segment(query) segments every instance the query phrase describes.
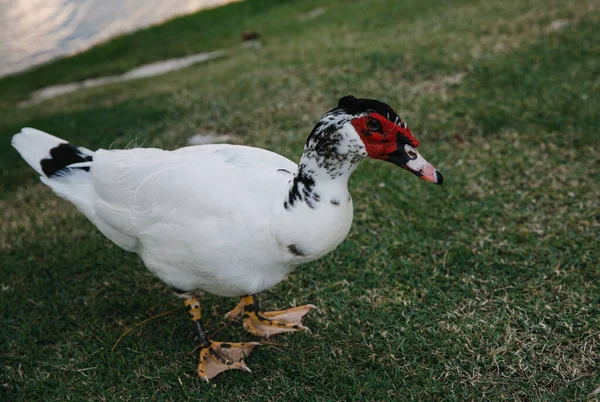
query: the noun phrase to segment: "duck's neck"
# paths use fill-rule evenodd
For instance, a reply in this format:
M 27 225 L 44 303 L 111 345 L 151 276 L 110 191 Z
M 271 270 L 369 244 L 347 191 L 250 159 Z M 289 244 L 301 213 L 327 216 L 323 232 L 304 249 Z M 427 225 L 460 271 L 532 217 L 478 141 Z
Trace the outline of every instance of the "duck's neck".
M 308 139 L 294 179 L 290 183 L 288 194 L 284 201 L 284 206 L 288 211 L 299 205 L 304 204 L 312 209 L 320 208 L 324 205 L 339 205 L 348 199 L 348 179 L 357 167 L 362 157 L 351 151 L 352 147 L 348 143 L 348 137 L 340 126 L 340 122 L 329 121 L 325 124 L 322 120 L 315 128 Z

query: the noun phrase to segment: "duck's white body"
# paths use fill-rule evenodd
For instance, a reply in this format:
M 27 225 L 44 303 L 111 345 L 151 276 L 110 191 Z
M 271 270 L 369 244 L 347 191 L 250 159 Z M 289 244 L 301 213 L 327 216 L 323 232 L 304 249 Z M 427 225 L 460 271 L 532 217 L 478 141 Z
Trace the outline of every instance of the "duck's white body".
M 321 185 L 323 197 L 334 197 L 339 206 L 324 201 L 317 209 L 300 202 L 292 210 L 283 207 L 298 166 L 283 156 L 258 148 L 230 145 L 205 145 L 182 148 L 175 151 L 155 149 L 101 150 L 91 153 L 90 171 L 74 170 L 60 177 L 42 178 L 57 194 L 70 201 L 96 225 L 105 236 L 124 249 L 138 253 L 149 270 L 174 289 L 185 291 L 201 290 L 224 296 L 238 296 L 257 293 L 278 283 L 298 265 L 321 257 L 333 250 L 345 239 L 352 222 L 352 203 L 347 190 L 347 179 Z M 20 142 L 33 143 L 44 137 L 55 146 L 65 141 L 33 129 L 23 129 Z M 18 148 L 19 136 L 12 143 Z
M 198 289 L 224 296 L 238 296 L 257 293 L 278 284 L 296 265 L 321 257 L 331 251 L 347 236 L 352 220 L 352 205 L 348 200 L 346 188 L 339 188 L 346 195 L 343 207 L 328 206 L 315 211 L 302 204 L 291 212 L 282 205 L 298 165 L 279 155 L 259 148 L 229 145 L 207 145 L 183 148 L 172 152 L 155 149 L 139 149 L 120 151 L 99 150 L 95 153 L 91 177 L 96 194 L 94 209 L 97 218 L 116 230 L 106 234 L 111 240 L 125 248 L 139 253 L 149 270 L 172 287 L 186 291 Z M 293 243 L 305 256 L 294 255 L 288 248 Z
M 228 145 L 211 145 L 188 147 L 173 151 L 154 149 L 100 150 L 93 152 L 38 130 L 27 128 L 13 137 L 12 144 L 55 193 L 73 203 L 105 235 L 122 248 L 139 254 L 148 268 L 169 286 L 183 292 L 201 290 L 224 296 L 253 295 L 278 283 L 296 266 L 322 257 L 337 247 L 348 235 L 353 215 L 352 202 L 347 188 L 348 180 L 362 158 L 367 156 L 392 162 L 427 180 L 441 184 L 443 177 L 414 149 L 418 144 L 405 124 L 389 106 L 378 101 L 347 96 L 341 99 L 338 106 L 320 119 L 308 138 L 299 165 L 273 152 L 251 147 Z
M 41 175 L 41 180 L 58 195 L 70 201 L 106 236 L 122 248 L 140 254 L 147 268 L 184 298 L 184 304 L 200 338 L 198 376 L 207 381 L 225 370 L 236 369 L 250 371 L 243 360 L 259 343 L 247 342 L 219 342 L 209 339 L 202 326 L 202 308 L 192 292 L 200 290 L 223 296 L 243 296 L 237 306 L 225 315 L 229 318 L 242 317 L 245 329 L 255 335 L 267 337 L 278 333 L 308 330 L 301 320 L 314 306 L 309 304 L 279 311 L 261 312 L 254 294 L 274 286 L 298 265 L 320 258 L 336 248 L 347 236 L 352 222 L 353 208 L 347 185 L 350 176 L 364 157 L 389 161 L 428 181 L 441 184 L 444 177 L 414 149 L 419 145 L 407 126 L 390 106 L 375 100 L 346 96 L 318 121 L 308 138 L 299 165 L 284 157 L 265 150 L 243 146 L 215 145 L 188 147 L 173 151 L 153 149 L 105 150 L 94 151 L 74 145 L 44 132 L 28 128 L 13 137 L 12 144 L 27 163 Z

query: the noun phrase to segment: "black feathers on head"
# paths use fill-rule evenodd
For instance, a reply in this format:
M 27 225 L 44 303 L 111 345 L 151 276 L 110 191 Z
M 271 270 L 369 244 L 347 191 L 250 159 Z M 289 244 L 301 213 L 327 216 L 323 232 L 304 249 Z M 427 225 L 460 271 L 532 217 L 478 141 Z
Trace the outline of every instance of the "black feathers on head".
M 341 98 L 338 103 L 338 108 L 346 109 L 352 106 L 357 100 L 357 98 L 352 95 L 348 95 Z
M 395 111 L 387 104 L 373 99 L 369 99 L 357 98 L 352 95 L 348 95 L 340 99 L 337 107 L 352 115 L 359 115 L 359 114 L 375 112 L 389 119 L 390 121 L 399 123 L 401 120 Z

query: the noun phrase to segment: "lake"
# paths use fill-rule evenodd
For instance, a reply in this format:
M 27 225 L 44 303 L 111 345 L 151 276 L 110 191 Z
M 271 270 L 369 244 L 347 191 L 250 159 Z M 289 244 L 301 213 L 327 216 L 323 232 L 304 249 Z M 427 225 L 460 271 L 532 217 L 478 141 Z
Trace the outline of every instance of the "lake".
M 0 0 L 0 72 L 0 76 L 24 70 L 34 65 L 62 56 L 82 51 L 94 45 L 118 35 L 161 22 L 172 17 L 191 13 L 203 8 L 215 7 L 233 0 Z

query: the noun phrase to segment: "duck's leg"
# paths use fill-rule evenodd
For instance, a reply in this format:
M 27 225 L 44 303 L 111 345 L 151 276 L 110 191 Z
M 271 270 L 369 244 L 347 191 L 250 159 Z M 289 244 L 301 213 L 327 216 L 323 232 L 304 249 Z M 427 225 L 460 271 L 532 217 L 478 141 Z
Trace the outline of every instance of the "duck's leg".
M 201 306 L 198 300 L 193 296 L 187 295 L 184 299 L 184 304 L 189 315 L 198 333 L 200 340 L 200 346 L 199 361 L 197 371 L 199 377 L 206 382 L 224 371 L 232 369 L 238 369 L 250 372 L 250 370 L 245 364 L 244 360 L 259 343 L 255 342 L 241 343 L 218 342 L 209 339 L 203 329 L 201 321 Z
M 282 332 L 303 331 L 310 331 L 310 329 L 302 324 L 302 319 L 308 312 L 316 307 L 311 304 L 280 311 L 260 312 L 257 297 L 253 295 L 241 297 L 239 304 L 232 310 L 226 314 L 226 318 L 232 319 L 242 315 L 244 328 L 249 332 L 257 336 L 268 337 Z

